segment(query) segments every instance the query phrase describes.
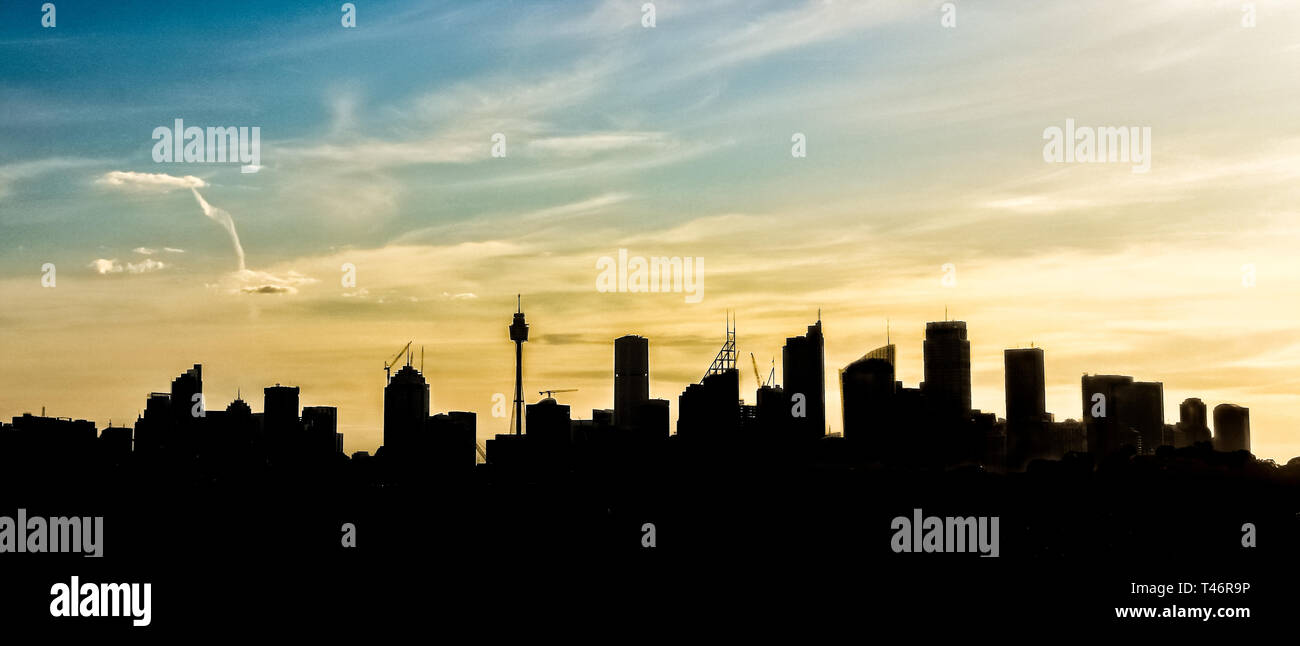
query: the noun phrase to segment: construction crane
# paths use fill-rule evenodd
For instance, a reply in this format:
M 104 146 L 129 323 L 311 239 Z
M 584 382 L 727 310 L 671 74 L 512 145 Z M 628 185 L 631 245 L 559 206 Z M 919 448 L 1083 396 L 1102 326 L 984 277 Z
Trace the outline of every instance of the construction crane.
M 487 462 L 487 457 L 484 449 L 481 443 L 480 444 L 476 439 L 475 443 L 475 447 L 477 456 L 485 463 Z
M 539 391 L 539 395 L 544 395 L 547 397 L 551 397 L 553 393 L 568 392 L 574 392 L 579 390 L 575 388 L 573 389 L 555 389 Z
M 759 371 L 757 367 L 756 359 L 753 353 L 751 351 L 750 355 L 757 386 L 761 388 L 764 385 L 760 376 Z
M 390 360 L 385 362 L 384 367 L 386 375 L 386 383 L 391 381 L 391 368 L 396 365 L 403 355 L 407 355 L 409 360 L 409 350 L 413 341 L 408 341 L 408 342 L 401 351 Z

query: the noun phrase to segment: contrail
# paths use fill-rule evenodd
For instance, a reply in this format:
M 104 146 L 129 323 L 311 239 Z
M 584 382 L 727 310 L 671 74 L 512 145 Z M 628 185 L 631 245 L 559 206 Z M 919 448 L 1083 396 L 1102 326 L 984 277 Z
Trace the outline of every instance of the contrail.
M 205 216 L 215 221 L 226 229 L 231 239 L 238 258 L 239 271 L 245 270 L 245 255 L 231 215 L 222 209 L 211 206 L 198 192 L 196 188 L 190 187 Z

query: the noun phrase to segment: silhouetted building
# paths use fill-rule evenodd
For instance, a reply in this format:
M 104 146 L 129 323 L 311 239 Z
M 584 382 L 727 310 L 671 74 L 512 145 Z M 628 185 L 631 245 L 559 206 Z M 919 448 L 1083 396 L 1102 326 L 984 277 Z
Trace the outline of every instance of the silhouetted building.
M 272 436 L 278 436 L 282 434 L 291 434 L 298 425 L 299 421 L 299 387 L 276 385 L 264 388 L 264 423 L 266 432 Z
M 196 414 L 196 408 L 202 400 L 202 364 L 194 364 L 192 368 L 174 379 L 171 384 L 170 399 L 173 420 L 177 425 L 178 429 L 186 429 L 195 425 L 196 421 L 202 415 Z
M 133 439 L 133 429 L 129 427 L 114 427 L 110 426 L 100 431 L 99 442 L 101 452 L 111 463 L 122 464 L 128 460 L 132 451 Z
M 894 400 L 897 384 L 895 377 L 895 346 L 890 344 L 869 352 L 840 371 L 843 425 L 843 436 L 856 441 L 863 440 L 881 443 L 889 440 L 883 434 L 898 432 Z
M 824 343 L 820 318 L 814 325 L 808 326 L 806 335 L 787 338 L 783 350 L 783 385 L 786 395 L 791 401 L 791 416 L 788 423 L 794 437 L 804 439 L 816 439 L 824 436 L 826 432 L 825 407 Z M 800 394 L 804 397 L 804 417 L 796 417 L 792 414 L 795 409 L 794 398 Z
M 418 443 L 417 453 L 436 475 L 449 475 L 468 472 L 473 469 L 475 461 L 471 456 L 471 449 L 476 439 L 476 414 L 472 412 L 453 411 L 428 417 L 425 430 Z
M 1126 426 L 1120 412 L 1124 392 L 1133 384 L 1133 377 L 1116 375 L 1084 375 L 1081 380 L 1082 386 L 1083 420 L 1086 430 L 1088 450 L 1096 459 L 1116 452 L 1123 446 L 1132 445 L 1136 451 L 1140 446 L 1140 439 L 1135 431 Z
M 1050 456 L 1051 451 L 1048 427 L 1052 420 L 1045 407 L 1045 383 L 1044 354 L 1041 348 L 1004 349 L 1004 363 L 1006 410 L 1006 431 L 1008 464 L 1009 468 L 1018 469 L 1031 460 Z
M 1216 450 L 1227 452 L 1242 450 L 1250 451 L 1249 408 L 1232 404 L 1224 403 L 1215 407 L 1213 412 L 1214 430 L 1214 443 Z
M 1180 417 L 1178 428 L 1181 434 L 1182 441 L 1185 446 L 1190 446 L 1203 442 L 1211 442 L 1212 438 L 1208 423 L 1207 408 L 1205 403 L 1198 398 L 1187 398 L 1179 406 Z
M 561 405 L 553 397 L 547 397 L 534 404 L 526 405 L 526 435 L 536 441 L 550 445 L 566 445 L 572 442 L 570 406 L 566 405 Z
M 678 436 L 689 440 L 706 439 L 732 439 L 739 429 L 739 383 L 737 369 L 729 368 L 706 376 L 700 383 L 689 385 L 679 397 L 677 431 Z
M 648 340 L 642 336 L 628 335 L 616 339 L 614 345 L 614 424 L 620 427 L 627 427 L 631 425 L 633 412 L 638 406 L 647 401 L 649 397 L 648 380 Z
M 152 459 L 159 457 L 165 452 L 168 442 L 170 431 L 174 430 L 171 412 L 171 394 L 154 392 L 148 395 L 145 409 L 135 423 L 135 451 L 145 458 Z
M 668 438 L 670 431 L 670 401 L 663 399 L 649 399 L 637 406 L 633 411 L 631 427 L 635 438 L 643 440 L 662 440 Z
M 1141 439 L 1141 454 L 1154 454 L 1157 448 L 1164 443 L 1164 419 L 1163 386 L 1162 382 L 1140 382 L 1134 381 L 1121 389 L 1119 393 L 1121 400 L 1119 407 L 1122 427 L 1136 431 Z
M 968 418 L 971 411 L 971 389 L 970 344 L 967 338 L 966 322 L 961 321 L 927 322 L 925 339 L 923 343 L 924 367 L 924 381 L 920 386 L 936 417 L 944 423 Z
M 430 410 L 430 388 L 422 374 L 408 363 L 392 376 L 384 391 L 384 418 L 383 439 L 386 455 L 392 457 L 405 451 L 413 436 L 423 429 Z
M 305 456 L 315 459 L 325 458 L 341 451 L 338 447 L 337 418 L 337 408 L 328 406 L 302 407 L 302 423 L 304 439 L 302 447 L 294 447 L 296 451 L 300 450 Z

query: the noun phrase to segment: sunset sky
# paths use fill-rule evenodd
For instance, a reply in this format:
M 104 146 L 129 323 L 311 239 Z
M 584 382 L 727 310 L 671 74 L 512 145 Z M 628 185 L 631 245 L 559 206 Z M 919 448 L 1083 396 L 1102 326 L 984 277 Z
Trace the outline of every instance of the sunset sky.
M 1002 349 L 1034 345 L 1045 349 L 1049 408 L 1060 420 L 1081 415 L 1080 375 L 1123 374 L 1164 383 L 1167 422 L 1186 396 L 1250 407 L 1253 452 L 1285 462 L 1300 449 L 1300 2 L 1255 1 L 1255 27 L 1243 27 L 1243 3 L 1198 0 L 1068 2 L 956 0 L 956 28 L 945 28 L 943 1 L 655 1 L 656 27 L 642 27 L 644 0 L 528 2 L 355 2 L 357 27 L 343 28 L 339 2 L 104 3 L 57 1 L 57 26 L 43 29 L 39 2 L 0 5 L 0 419 L 29 412 L 130 424 L 146 399 L 195 362 L 203 364 L 208 408 L 224 408 L 239 388 L 257 412 L 263 386 L 300 385 L 303 405 L 337 405 L 346 451 L 373 450 L 381 443 L 383 363 L 409 340 L 422 347 L 435 410 L 478 411 L 480 439 L 507 430 L 507 419 L 491 417 L 492 395 L 512 390 L 514 354 L 506 331 L 519 292 L 533 333 L 525 349 L 525 399 L 546 388 L 578 388 L 559 396 L 581 419 L 612 405 L 612 339 L 631 332 L 651 339 L 651 396 L 671 400 L 701 377 L 723 340 L 725 312 L 736 313 L 743 397 L 753 401 L 752 351 L 764 376 L 786 337 L 800 334 L 823 312 L 830 431 L 841 431 L 837 370 L 885 341 L 886 319 L 898 348 L 898 378 L 911 387 L 921 380 L 923 324 L 945 316 L 968 321 L 975 407 L 1004 414 Z M 261 170 L 243 174 L 237 164 L 154 162 L 152 131 L 177 119 L 194 126 L 260 126 Z M 1044 128 L 1081 125 L 1151 128 L 1151 171 L 1135 174 L 1128 163 L 1053 164 L 1043 161 Z M 596 262 L 621 250 L 633 256 L 703 257 L 703 299 L 691 304 L 682 293 L 601 293 Z M 229 234 L 202 210 L 189 186 L 232 218 L 246 259 L 242 273 Z M 806 135 L 806 159 L 791 156 L 792 134 Z M 506 136 L 506 157 L 491 156 L 493 133 Z M 55 264 L 57 286 L 42 287 L 43 264 Z M 341 285 L 345 263 L 356 266 L 356 287 Z M 945 264 L 955 267 L 955 285 L 943 284 Z

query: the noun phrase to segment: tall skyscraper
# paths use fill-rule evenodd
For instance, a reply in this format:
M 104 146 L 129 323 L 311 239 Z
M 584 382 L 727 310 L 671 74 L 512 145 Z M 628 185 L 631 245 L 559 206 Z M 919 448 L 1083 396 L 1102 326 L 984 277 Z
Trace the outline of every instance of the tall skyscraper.
M 292 433 L 299 421 L 299 387 L 276 385 L 264 388 L 264 424 L 267 434 L 273 436 Z
M 1157 448 L 1164 443 L 1164 425 L 1163 383 L 1159 382 L 1135 382 L 1121 390 L 1120 414 L 1123 426 L 1137 432 L 1141 438 L 1141 453 L 1146 454 L 1154 454 Z
M 1083 375 L 1081 380 L 1082 388 L 1083 421 L 1086 431 L 1088 452 L 1098 459 L 1116 451 L 1125 444 L 1137 445 L 1137 439 L 1130 436 L 1127 428 L 1123 426 L 1119 414 L 1121 395 L 1123 390 L 1133 383 L 1131 376 L 1109 375 Z
M 925 339 L 923 344 L 924 366 L 924 380 L 921 389 L 938 419 L 946 422 L 969 419 L 971 408 L 970 344 L 967 338 L 967 330 L 965 321 L 927 322 Z
M 194 364 L 192 368 L 174 379 L 171 384 L 170 402 L 173 420 L 179 428 L 188 428 L 194 426 L 199 416 L 195 415 L 195 407 L 198 403 L 194 395 L 202 395 L 202 364 Z
M 1049 455 L 1048 429 L 1051 420 L 1047 413 L 1045 405 L 1045 383 L 1044 354 L 1041 348 L 1004 349 L 1004 368 L 1008 453 L 1009 467 L 1019 468 L 1028 461 Z
M 302 453 L 315 458 L 327 457 L 335 453 L 337 442 L 337 408 L 328 406 L 302 407 L 302 421 L 306 437 L 302 447 L 294 447 Z
M 1190 446 L 1203 442 L 1208 442 L 1212 440 L 1208 424 L 1207 408 L 1205 403 L 1198 398 L 1187 398 L 1179 405 L 1180 417 L 1178 429 L 1182 434 L 1185 444 Z
M 1248 408 L 1232 404 L 1224 403 L 1215 407 L 1213 412 L 1214 424 L 1214 444 L 1216 450 L 1228 452 L 1241 450 L 1250 451 L 1249 412 Z
M 644 337 L 633 335 L 627 335 L 614 340 L 614 422 L 617 427 L 629 427 L 633 422 L 633 416 L 637 407 L 649 400 L 648 377 L 648 340 Z
M 677 435 L 682 438 L 692 440 L 729 440 L 734 438 L 739 426 L 739 382 L 738 371 L 732 367 L 708 375 L 699 383 L 688 385 L 679 397 L 678 410 Z
M 844 437 L 882 442 L 888 440 L 880 434 L 903 432 L 901 428 L 895 428 L 894 409 L 894 397 L 897 385 L 895 378 L 895 345 L 889 344 L 868 353 L 840 371 L 843 425 Z
M 385 452 L 389 454 L 400 454 L 407 450 L 414 438 L 423 428 L 430 409 L 430 388 L 422 374 L 408 363 L 392 376 L 384 391 L 384 420 L 383 437 Z
M 783 351 L 783 387 L 787 396 L 791 399 L 791 416 L 789 421 L 794 437 L 812 439 L 823 437 L 826 432 L 825 403 L 824 341 L 820 317 L 815 324 L 808 326 L 806 335 L 787 338 Z M 804 398 L 804 417 L 794 417 L 794 398 L 801 393 Z

